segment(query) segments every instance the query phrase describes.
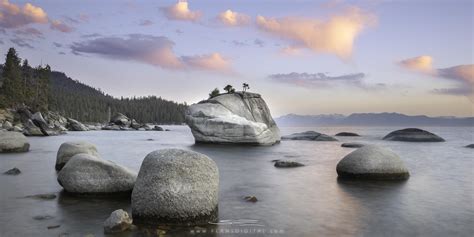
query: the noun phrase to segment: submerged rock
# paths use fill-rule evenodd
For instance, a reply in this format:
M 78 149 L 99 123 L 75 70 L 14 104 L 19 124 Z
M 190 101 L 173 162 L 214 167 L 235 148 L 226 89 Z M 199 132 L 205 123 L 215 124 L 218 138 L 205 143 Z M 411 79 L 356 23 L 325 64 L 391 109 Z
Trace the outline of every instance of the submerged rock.
M 245 196 L 244 199 L 245 201 L 250 202 L 254 202 L 254 203 L 258 201 L 258 199 L 254 196 Z
M 43 194 L 31 195 L 24 197 L 26 198 L 30 198 L 44 200 L 52 200 L 56 198 L 57 197 L 56 195 L 51 193 L 52 194 Z
M 305 131 L 307 132 L 296 133 L 282 137 L 283 140 L 302 140 L 321 141 L 336 141 L 338 140 L 328 135 L 319 133 L 314 131 Z
M 206 156 L 196 152 L 177 149 L 163 149 L 148 154 L 142 163 L 135 186 L 132 193 L 132 215 L 135 223 L 182 225 L 195 225 L 206 224 L 210 221 L 215 221 L 217 217 L 219 175 L 217 166 L 213 160 Z
M 130 228 L 132 225 L 132 220 L 127 212 L 121 209 L 120 209 L 113 211 L 110 216 L 104 223 L 104 233 L 108 234 L 113 233 L 121 232 L 126 230 Z
M 15 167 L 11 169 L 3 173 L 3 174 L 8 175 L 18 175 L 22 172 L 17 168 Z
M 359 134 L 350 132 L 341 132 L 339 133 L 338 133 L 334 136 L 360 136 Z
M 275 167 L 280 168 L 286 168 L 299 167 L 304 166 L 304 164 L 297 162 L 293 161 L 277 160 L 274 165 Z
M 409 172 L 404 163 L 392 150 L 372 145 L 367 145 L 354 151 L 344 157 L 337 165 L 336 169 L 339 177 L 344 178 L 380 179 L 409 179 Z
M 474 148 L 474 144 L 469 144 L 471 145 L 467 145 L 466 148 Z
M 83 124 L 76 120 L 69 118 L 68 117 L 67 122 L 68 120 L 67 127 L 70 131 L 88 131 L 88 128 Z
M 341 147 L 352 148 L 359 148 L 365 146 L 365 144 L 360 143 L 348 142 L 350 143 L 345 143 L 341 144 Z
M 136 173 L 111 161 L 104 160 L 88 154 L 79 154 L 72 157 L 61 170 L 58 175 L 58 182 L 67 192 L 79 194 L 102 194 L 125 193 L 132 191 L 136 178 Z
M 55 167 L 56 170 L 61 170 L 66 163 L 74 156 L 82 153 L 91 155 L 96 157 L 100 157 L 100 156 L 95 145 L 91 143 L 84 141 L 77 141 L 75 142 L 69 142 L 63 143 L 60 147 L 58 151 L 57 156 Z
M 30 149 L 30 145 L 28 142 L 26 137 L 22 134 L 18 132 L 2 131 L 0 131 L 0 153 L 9 153 L 22 152 L 26 152 Z
M 405 129 L 397 130 L 390 133 L 383 138 L 383 140 L 395 141 L 416 142 L 442 142 L 446 141 L 442 138 L 434 134 L 424 130 L 416 128 L 407 128 Z
M 237 93 L 223 94 L 190 106 L 186 113 L 186 122 L 190 128 L 195 139 L 196 143 L 238 144 L 267 145 L 271 145 L 280 142 L 280 131 L 275 123 L 265 102 L 259 94 L 244 92 L 235 92 Z

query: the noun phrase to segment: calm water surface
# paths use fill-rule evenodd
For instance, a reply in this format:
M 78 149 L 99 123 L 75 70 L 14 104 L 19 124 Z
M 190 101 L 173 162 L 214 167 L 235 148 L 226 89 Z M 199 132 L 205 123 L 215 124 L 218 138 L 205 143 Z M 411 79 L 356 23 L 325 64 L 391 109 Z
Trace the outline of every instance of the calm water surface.
M 54 168 L 56 153 L 61 143 L 68 141 L 85 140 L 96 144 L 103 158 L 108 159 L 138 171 L 142 161 L 149 152 L 159 149 L 175 147 L 192 150 L 206 154 L 218 164 L 220 175 L 219 219 L 224 223 L 189 229 L 169 229 L 165 226 L 158 229 L 138 229 L 117 236 L 154 236 L 165 233 L 170 236 L 180 235 L 199 236 L 231 236 L 237 231 L 246 236 L 472 236 L 474 232 L 474 150 L 463 147 L 473 142 L 474 128 L 425 128 L 447 139 L 446 143 L 414 143 L 392 142 L 380 140 L 385 134 L 398 128 L 369 128 L 365 127 L 341 128 L 281 128 L 283 135 L 310 130 L 331 134 L 344 131 L 361 133 L 361 138 L 342 137 L 336 142 L 284 141 L 278 145 L 267 147 L 252 147 L 195 145 L 189 129 L 184 126 L 169 126 L 170 132 L 125 132 L 107 131 L 73 132 L 63 136 L 42 138 L 29 138 L 32 151 L 22 154 L 0 154 L 0 172 L 17 167 L 23 172 L 17 176 L 0 175 L 0 236 L 58 236 L 65 233 L 69 236 L 103 235 L 103 223 L 112 211 L 121 208 L 130 211 L 130 201 L 126 198 L 71 197 L 61 192 L 62 188 L 58 185 Z M 341 143 L 351 141 L 377 144 L 392 148 L 404 161 L 412 174 L 407 182 L 372 182 L 338 181 L 335 168 L 339 160 L 354 149 L 340 147 Z M 307 166 L 291 169 L 278 169 L 273 166 L 273 159 L 288 159 L 303 163 Z M 52 200 L 39 200 L 23 197 L 42 193 L 55 193 L 58 197 Z M 244 202 L 242 196 L 254 195 L 260 200 L 256 203 Z M 36 220 L 32 217 L 48 215 L 50 219 Z M 47 226 L 61 225 L 53 230 Z

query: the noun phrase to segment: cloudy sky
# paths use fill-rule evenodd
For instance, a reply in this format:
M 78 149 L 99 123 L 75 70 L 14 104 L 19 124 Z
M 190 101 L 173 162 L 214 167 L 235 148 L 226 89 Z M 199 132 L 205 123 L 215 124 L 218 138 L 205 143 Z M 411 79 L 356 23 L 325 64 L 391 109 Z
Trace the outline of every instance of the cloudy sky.
M 123 1 L 114 0 L 32 1 L 0 0 L 0 50 L 4 55 L 10 47 L 15 47 L 22 58 L 28 58 L 31 64 L 50 64 L 53 70 L 63 71 L 69 76 L 115 96 L 136 96 L 155 95 L 181 102 L 193 103 L 205 98 L 213 88 L 231 84 L 239 88 L 243 82 L 249 83 L 252 91 L 262 94 L 275 116 L 291 113 L 312 114 L 367 112 L 395 112 L 441 116 L 470 116 L 474 115 L 473 2 L 469 0 L 371 0 L 351 1 L 253 0 Z

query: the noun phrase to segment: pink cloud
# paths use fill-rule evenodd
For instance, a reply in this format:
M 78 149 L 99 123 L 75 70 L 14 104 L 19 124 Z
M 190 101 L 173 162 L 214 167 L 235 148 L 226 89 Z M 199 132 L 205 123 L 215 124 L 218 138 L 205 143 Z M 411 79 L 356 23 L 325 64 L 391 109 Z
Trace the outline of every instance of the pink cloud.
M 48 22 L 48 18 L 46 12 L 41 8 L 28 3 L 25 4 L 21 7 L 18 5 L 11 3 L 7 0 L 0 0 L 0 26 L 7 28 L 15 28 L 23 26 L 34 23 L 44 24 Z
M 223 24 L 229 26 L 239 26 L 246 25 L 250 23 L 250 17 L 244 14 L 235 12 L 230 9 L 220 13 L 217 18 L 218 21 Z
M 69 33 L 74 31 L 74 28 L 69 26 L 63 22 L 59 20 L 52 20 L 50 24 L 50 28 L 54 30 L 56 30 L 65 33 Z
M 178 1 L 177 3 L 173 5 L 168 7 L 162 8 L 162 10 L 167 18 L 173 20 L 193 21 L 197 21 L 201 16 L 201 13 L 198 11 L 193 11 L 189 9 L 187 1 Z

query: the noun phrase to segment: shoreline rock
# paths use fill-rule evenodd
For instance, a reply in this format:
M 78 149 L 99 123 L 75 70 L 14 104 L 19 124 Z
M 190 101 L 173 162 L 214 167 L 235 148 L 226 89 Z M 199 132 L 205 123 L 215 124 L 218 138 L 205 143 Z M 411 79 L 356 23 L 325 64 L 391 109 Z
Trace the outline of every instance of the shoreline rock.
M 307 132 L 296 133 L 289 135 L 284 136 L 283 135 L 282 140 L 298 140 L 317 141 L 338 141 L 337 139 L 325 134 L 323 134 L 313 131 L 305 131 Z
M 22 134 L 18 132 L 2 131 L 0 131 L 0 153 L 11 153 L 28 152 L 30 147 L 30 145 L 28 142 L 27 138 Z
M 122 232 L 129 229 L 132 225 L 132 220 L 127 212 L 122 209 L 118 209 L 118 210 L 113 211 L 109 217 L 108 217 L 104 223 L 104 233 L 107 234 Z
M 278 168 L 287 168 L 300 167 L 305 166 L 304 164 L 294 161 L 277 160 L 276 162 L 275 160 L 274 166 Z
M 190 127 L 196 143 L 227 144 L 262 145 L 272 145 L 280 142 L 280 131 L 272 117 L 269 109 L 262 97 L 258 94 L 245 92 L 234 92 L 236 93 L 223 94 L 190 106 L 186 112 L 185 118 L 188 125 Z
M 143 161 L 132 194 L 132 216 L 135 223 L 156 225 L 156 224 L 185 226 L 207 224 L 208 222 L 217 220 L 219 174 L 217 166 L 213 160 L 206 156 L 196 152 L 178 149 L 164 149 L 149 153 Z
M 78 154 L 85 153 L 83 154 L 88 154 L 99 158 L 100 156 L 96 147 L 94 144 L 84 141 L 77 141 L 73 142 L 66 142 L 62 144 L 58 150 L 56 160 L 55 168 L 57 171 L 61 170 L 72 157 Z
M 407 128 L 405 129 L 397 130 L 390 133 L 386 135 L 383 139 L 384 140 L 393 141 L 414 142 L 444 142 L 445 140 L 437 135 L 427 131 L 421 129 L 415 128 Z

